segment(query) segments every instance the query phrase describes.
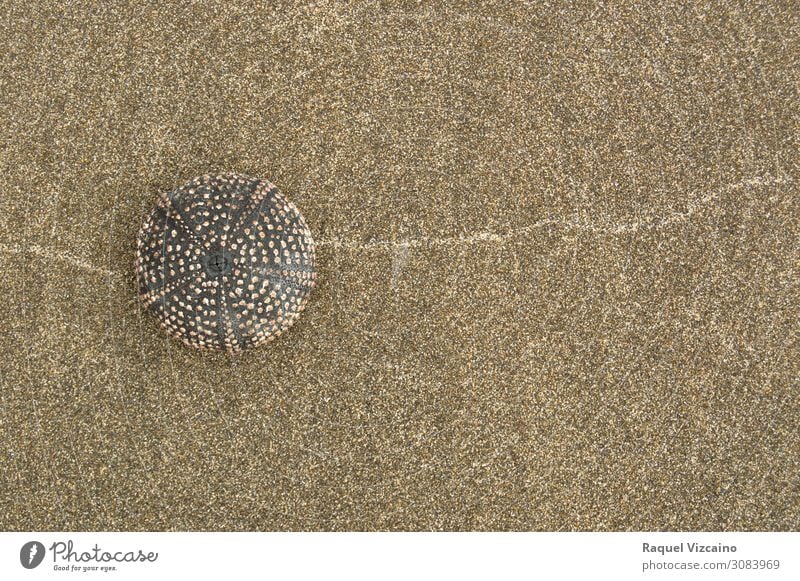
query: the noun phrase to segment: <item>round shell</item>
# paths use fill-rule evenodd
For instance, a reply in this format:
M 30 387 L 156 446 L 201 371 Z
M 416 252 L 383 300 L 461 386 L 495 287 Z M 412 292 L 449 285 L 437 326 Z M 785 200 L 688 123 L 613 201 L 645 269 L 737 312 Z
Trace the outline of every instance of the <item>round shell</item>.
M 236 353 L 276 338 L 294 322 L 305 307 L 316 278 L 313 239 L 304 219 L 295 206 L 283 197 L 272 183 L 232 173 L 222 175 L 197 177 L 179 188 L 163 194 L 141 228 L 137 240 L 136 267 L 140 298 L 170 334 L 192 347 Z

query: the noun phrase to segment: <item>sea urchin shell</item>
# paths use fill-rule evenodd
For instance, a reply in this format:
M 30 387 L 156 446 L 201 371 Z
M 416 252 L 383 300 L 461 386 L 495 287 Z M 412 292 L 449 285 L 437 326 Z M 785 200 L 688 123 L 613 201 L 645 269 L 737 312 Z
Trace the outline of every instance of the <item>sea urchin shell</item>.
M 137 239 L 136 266 L 140 297 L 149 310 L 155 314 L 169 334 L 194 348 L 224 350 L 231 354 L 272 340 L 289 327 L 304 309 L 316 279 L 313 238 L 303 218 L 295 206 L 285 199 L 271 182 L 229 173 L 222 175 L 198 177 L 170 192 L 164 193 L 142 226 Z

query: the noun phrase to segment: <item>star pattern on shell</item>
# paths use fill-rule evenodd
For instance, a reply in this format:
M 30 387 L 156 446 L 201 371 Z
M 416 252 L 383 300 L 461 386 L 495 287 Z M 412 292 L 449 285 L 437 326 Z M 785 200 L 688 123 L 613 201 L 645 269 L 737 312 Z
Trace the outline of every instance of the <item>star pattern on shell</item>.
M 269 181 L 229 173 L 198 177 L 170 192 L 163 193 L 142 226 L 137 237 L 136 268 L 140 298 L 169 334 L 191 347 L 206 350 L 222 350 L 234 354 L 274 339 L 292 325 L 304 309 L 316 279 L 314 241 L 301 213 Z

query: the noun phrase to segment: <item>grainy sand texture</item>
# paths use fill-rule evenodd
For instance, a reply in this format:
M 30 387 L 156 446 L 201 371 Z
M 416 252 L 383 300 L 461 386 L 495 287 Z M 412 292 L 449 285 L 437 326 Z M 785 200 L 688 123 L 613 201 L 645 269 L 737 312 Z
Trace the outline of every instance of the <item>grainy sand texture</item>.
M 800 526 L 800 425 L 798 136 L 798 8 L 791 2 L 642 3 L 412 2 L 33 2 L 3 2 L 0 11 L 0 349 L 0 529 L 137 530 L 797 530 Z M 235 358 L 192 351 L 168 338 L 137 300 L 133 263 L 136 232 L 159 194 L 205 172 L 234 171 L 271 180 L 301 209 L 317 241 L 318 285 L 301 320 L 278 341 Z

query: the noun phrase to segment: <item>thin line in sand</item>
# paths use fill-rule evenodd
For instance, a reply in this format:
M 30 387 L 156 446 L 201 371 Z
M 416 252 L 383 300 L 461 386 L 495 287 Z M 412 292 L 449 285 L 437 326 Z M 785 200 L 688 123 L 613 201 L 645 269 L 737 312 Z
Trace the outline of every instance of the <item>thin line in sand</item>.
M 428 247 L 448 247 L 488 243 L 500 243 L 526 235 L 538 229 L 551 226 L 590 232 L 600 235 L 616 235 L 644 230 L 656 230 L 670 225 L 687 221 L 696 213 L 725 192 L 750 187 L 764 187 L 772 185 L 792 183 L 792 179 L 786 176 L 756 176 L 724 187 L 689 203 L 687 211 L 673 213 L 659 220 L 616 223 L 605 220 L 586 221 L 576 218 L 547 218 L 518 229 L 502 233 L 487 231 L 455 236 L 434 238 L 428 237 L 397 241 L 379 240 L 368 242 L 349 241 L 336 237 L 316 242 L 316 246 L 337 249 L 365 251 L 374 249 L 403 250 Z M 37 245 L 8 245 L 0 243 L 0 253 L 13 254 L 32 254 L 48 260 L 68 263 L 80 269 L 106 276 L 120 275 L 119 272 L 96 266 L 71 254 L 50 249 Z
M 696 213 L 724 193 L 748 187 L 762 187 L 793 182 L 789 177 L 756 176 L 724 187 L 689 203 L 686 212 L 675 212 L 661 219 L 650 222 L 640 221 L 616 223 L 605 220 L 589 221 L 585 220 L 560 218 L 547 218 L 518 229 L 500 233 L 486 231 L 463 235 L 437 238 L 425 237 L 401 241 L 378 240 L 365 243 L 334 238 L 316 242 L 316 246 L 340 249 L 365 250 L 376 249 L 404 249 L 426 247 L 470 245 L 480 243 L 501 243 L 530 233 L 538 229 L 550 226 L 554 226 L 591 232 L 600 235 L 615 235 L 643 230 L 656 230 L 673 224 L 687 221 Z
M 0 253 L 13 254 L 31 254 L 52 261 L 58 261 L 68 263 L 80 269 L 110 277 L 118 274 L 117 272 L 96 266 L 69 253 L 57 251 L 37 245 L 8 245 L 0 243 Z

